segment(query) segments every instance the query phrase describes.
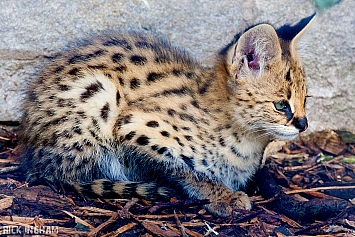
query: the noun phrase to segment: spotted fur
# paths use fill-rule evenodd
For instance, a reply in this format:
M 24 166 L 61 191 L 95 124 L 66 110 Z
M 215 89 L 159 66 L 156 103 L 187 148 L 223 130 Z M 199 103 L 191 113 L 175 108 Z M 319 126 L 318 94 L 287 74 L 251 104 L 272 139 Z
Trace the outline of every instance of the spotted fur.
M 273 138 L 292 139 L 307 128 L 305 109 L 306 83 L 303 67 L 295 49 L 295 41 L 304 30 L 313 16 L 303 21 L 302 26 L 292 39 L 280 38 L 272 26 L 265 24 L 254 26 L 239 35 L 217 55 L 214 67 L 207 69 L 201 66 L 184 51 L 152 35 L 137 33 L 101 36 L 57 56 L 29 86 L 24 104 L 21 146 L 29 179 L 41 178 L 51 182 L 60 182 L 74 185 L 84 193 L 91 192 L 106 198 L 127 198 L 135 196 L 149 200 L 162 200 L 174 196 L 185 198 L 210 199 L 211 204 L 207 205 L 208 210 L 219 216 L 229 216 L 234 208 L 251 209 L 250 201 L 244 193 L 239 191 L 258 168 L 265 147 Z

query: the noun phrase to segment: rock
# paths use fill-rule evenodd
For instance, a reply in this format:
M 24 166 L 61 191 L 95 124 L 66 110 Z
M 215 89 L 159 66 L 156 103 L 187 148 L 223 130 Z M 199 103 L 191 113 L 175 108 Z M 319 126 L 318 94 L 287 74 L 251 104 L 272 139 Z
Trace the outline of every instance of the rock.
M 143 31 L 152 31 L 171 40 L 174 44 L 185 48 L 196 58 L 206 65 L 211 64 L 215 52 L 231 40 L 235 33 L 250 25 L 262 22 L 268 22 L 278 27 L 287 23 L 294 23 L 303 18 L 312 14 L 316 9 L 310 0 L 272 0 L 268 1 L 256 0 L 219 1 L 205 0 L 160 1 L 146 0 L 109 1 L 90 0 L 30 1 L 20 0 L 18 1 L 0 1 L 0 12 L 0 121 L 18 121 L 21 115 L 20 102 L 28 81 L 33 79 L 48 57 L 78 40 L 99 32 L 132 30 Z M 310 131 L 329 129 L 347 130 L 355 132 L 354 100 L 355 96 L 355 70 L 354 17 L 355 1 L 345 0 L 327 10 L 318 14 L 318 22 L 303 41 L 303 46 L 300 52 L 305 62 L 309 88 L 308 113 Z M 320 0 L 314 2 L 319 5 Z

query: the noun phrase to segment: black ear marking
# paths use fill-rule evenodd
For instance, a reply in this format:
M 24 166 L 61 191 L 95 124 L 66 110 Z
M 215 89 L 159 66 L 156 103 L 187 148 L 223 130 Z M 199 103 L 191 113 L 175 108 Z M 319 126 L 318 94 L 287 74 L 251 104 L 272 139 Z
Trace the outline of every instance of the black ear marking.
M 291 81 L 291 71 L 290 68 L 286 74 L 286 81 Z
M 287 41 L 291 41 L 293 39 L 306 28 L 313 18 L 315 17 L 316 13 L 314 13 L 310 16 L 305 18 L 300 21 L 295 25 L 288 25 L 290 24 L 284 25 L 276 30 L 278 36 L 283 39 Z

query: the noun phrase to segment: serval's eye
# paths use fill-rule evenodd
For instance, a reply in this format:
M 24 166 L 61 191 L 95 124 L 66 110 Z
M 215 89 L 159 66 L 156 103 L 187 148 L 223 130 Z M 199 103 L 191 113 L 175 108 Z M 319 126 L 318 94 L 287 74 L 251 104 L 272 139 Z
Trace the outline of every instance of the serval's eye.
M 274 106 L 276 110 L 280 111 L 284 111 L 286 108 L 288 104 L 286 101 L 277 101 L 279 102 L 274 102 Z

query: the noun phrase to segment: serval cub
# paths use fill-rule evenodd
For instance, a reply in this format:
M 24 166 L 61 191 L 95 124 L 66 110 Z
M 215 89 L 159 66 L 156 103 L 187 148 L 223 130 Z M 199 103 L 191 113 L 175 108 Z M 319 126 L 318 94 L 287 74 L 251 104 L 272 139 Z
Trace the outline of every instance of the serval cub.
M 52 183 L 62 183 L 72 185 L 85 194 L 92 193 L 104 198 L 130 198 L 134 196 L 152 201 L 167 200 L 171 197 L 198 199 L 208 199 L 212 202 L 205 207 L 213 214 L 224 217 L 230 215 L 233 209 L 251 209 L 251 204 L 246 194 L 239 190 L 258 169 L 265 146 L 273 139 L 293 139 L 308 126 L 305 112 L 306 80 L 302 63 L 295 49 L 297 40 L 311 22 L 313 15 L 293 27 L 285 26 L 278 30 L 267 24 L 256 25 L 235 36 L 231 43 L 220 51 L 212 68 L 203 68 L 183 50 L 150 34 L 130 33 L 97 37 L 59 55 L 45 67 L 36 80 L 30 83 L 24 103 L 24 114 L 22 124 L 21 150 L 29 180 L 40 178 Z

